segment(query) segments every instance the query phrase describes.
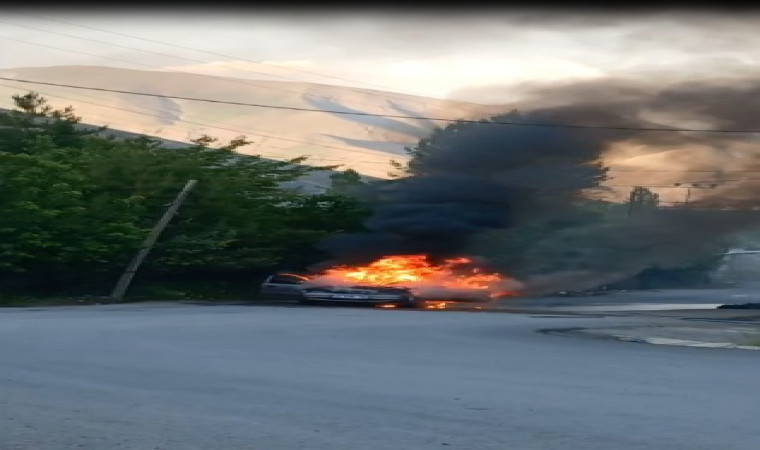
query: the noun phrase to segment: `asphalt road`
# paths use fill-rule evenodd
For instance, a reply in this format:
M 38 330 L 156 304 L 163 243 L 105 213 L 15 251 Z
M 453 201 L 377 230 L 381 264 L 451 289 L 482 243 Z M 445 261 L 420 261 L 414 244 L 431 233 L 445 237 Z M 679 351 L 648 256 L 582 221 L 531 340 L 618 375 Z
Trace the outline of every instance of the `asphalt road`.
M 609 311 L 673 309 L 714 308 L 721 304 L 739 304 L 760 302 L 760 283 L 754 284 L 746 283 L 740 286 L 721 288 L 684 289 L 673 289 L 638 291 L 612 291 L 606 295 L 594 296 L 565 296 L 534 298 L 513 298 L 503 302 L 503 306 L 534 309 L 548 307 L 556 311 Z
M 541 328 L 608 325 L 642 318 L 533 317 L 529 315 L 476 312 L 385 310 L 360 308 L 163 305 L 159 304 L 0 310 L 0 449 L 49 450 L 77 449 L 182 450 L 298 450 L 421 450 L 446 448 L 468 450 L 625 450 L 629 449 L 750 450 L 760 448 L 759 351 L 672 347 L 570 337 L 538 333 Z

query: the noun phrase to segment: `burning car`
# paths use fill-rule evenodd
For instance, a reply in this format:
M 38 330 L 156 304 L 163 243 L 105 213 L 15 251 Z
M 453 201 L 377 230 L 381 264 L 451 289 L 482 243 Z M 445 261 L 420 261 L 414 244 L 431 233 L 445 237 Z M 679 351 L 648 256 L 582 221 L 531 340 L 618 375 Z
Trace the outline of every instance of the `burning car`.
M 283 296 L 295 299 L 302 303 L 357 303 L 391 307 L 424 307 L 430 309 L 443 309 L 450 303 L 486 303 L 495 298 L 513 295 L 517 282 L 495 273 L 482 272 L 469 258 L 457 258 L 445 260 L 440 264 L 431 264 L 426 255 L 395 255 L 381 258 L 365 266 L 337 266 L 316 274 L 278 273 L 267 278 L 261 286 L 262 294 L 270 296 Z
M 285 272 L 280 272 L 269 276 L 264 280 L 260 287 L 260 293 L 266 296 L 271 297 L 296 300 L 302 298 L 302 290 L 306 287 L 305 283 L 310 279 L 307 275 Z
M 370 304 L 375 306 L 417 308 L 424 305 L 424 300 L 417 297 L 408 288 L 367 286 L 315 286 L 305 288 L 301 291 L 302 295 L 300 302 L 304 304 L 333 303 L 351 303 Z
M 339 304 L 366 304 L 378 306 L 386 306 L 416 308 L 422 306 L 424 301 L 416 296 L 410 289 L 402 287 L 347 285 L 316 285 L 310 282 L 310 278 L 306 275 L 291 273 L 277 273 L 266 278 L 261 286 L 261 293 L 268 296 L 296 300 L 303 304 Z

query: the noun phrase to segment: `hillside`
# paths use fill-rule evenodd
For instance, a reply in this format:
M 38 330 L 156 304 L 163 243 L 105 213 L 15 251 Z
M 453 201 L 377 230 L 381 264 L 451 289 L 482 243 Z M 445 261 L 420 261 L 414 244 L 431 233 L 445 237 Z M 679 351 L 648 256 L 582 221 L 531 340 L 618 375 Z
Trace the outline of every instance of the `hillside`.
M 304 192 L 313 194 L 325 192 L 330 186 L 332 182 L 330 176 L 342 169 L 318 171 L 310 173 L 294 182 L 288 183 L 285 186 Z M 189 143 L 180 141 L 176 141 L 150 135 L 146 133 L 139 133 L 131 132 L 109 127 L 100 134 L 118 139 L 133 139 L 145 135 L 149 136 L 160 141 L 165 148 L 179 148 L 186 147 Z M 86 123 L 81 123 L 82 129 L 94 129 L 99 127 Z M 365 181 L 375 181 L 381 178 L 364 175 Z M 5 113 L 9 111 L 7 108 L 0 108 L 0 113 Z
M 134 133 L 151 135 L 172 141 L 186 142 L 205 133 L 227 141 L 242 134 L 254 142 L 240 152 L 279 159 L 308 155 L 313 164 L 343 164 L 369 176 L 385 178 L 392 169 L 389 160 L 405 160 L 404 146 L 413 145 L 437 124 L 426 120 L 386 118 L 220 104 L 76 89 L 1 81 L 0 86 L 0 107 L 11 107 L 11 94 L 33 91 L 44 94 L 55 107 L 73 106 L 84 122 Z M 505 108 L 463 102 L 442 100 L 381 91 L 318 84 L 225 78 L 184 73 L 135 70 L 94 66 L 57 66 L 0 70 L 0 76 L 56 83 L 88 86 L 171 96 L 194 97 L 297 108 L 312 108 L 370 113 L 457 118 L 473 118 L 500 112 Z

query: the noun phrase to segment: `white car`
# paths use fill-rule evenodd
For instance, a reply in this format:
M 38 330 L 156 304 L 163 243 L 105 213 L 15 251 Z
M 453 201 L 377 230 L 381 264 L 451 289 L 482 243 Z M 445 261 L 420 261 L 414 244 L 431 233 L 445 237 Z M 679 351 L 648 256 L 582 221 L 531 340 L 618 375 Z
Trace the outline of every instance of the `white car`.
M 308 277 L 299 274 L 291 273 L 277 273 L 267 277 L 260 286 L 260 294 L 270 297 L 293 299 L 302 299 L 301 291 L 307 287 L 304 283 L 308 281 Z

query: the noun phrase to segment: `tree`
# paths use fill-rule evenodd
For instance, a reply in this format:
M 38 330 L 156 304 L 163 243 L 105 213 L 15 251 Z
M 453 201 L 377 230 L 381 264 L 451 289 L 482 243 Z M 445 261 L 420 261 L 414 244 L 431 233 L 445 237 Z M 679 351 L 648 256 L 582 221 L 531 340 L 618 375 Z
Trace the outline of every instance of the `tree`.
M 110 198 L 106 203 L 88 195 L 88 180 L 67 164 L 53 161 L 38 155 L 0 153 L 0 177 L 2 184 L 0 191 L 0 279 L 27 279 L 41 287 L 67 282 L 73 284 L 85 278 L 94 279 L 113 268 L 112 262 L 136 246 L 143 232 L 131 213 L 131 198 Z
M 644 187 L 637 186 L 633 188 L 629 196 L 629 207 L 628 212 L 629 216 L 644 211 L 649 211 L 656 210 L 659 205 L 659 195 Z
M 37 147 L 36 140 L 42 136 L 49 141 L 50 145 L 57 147 L 76 147 L 81 146 L 85 137 L 96 134 L 102 131 L 106 128 L 86 127 L 80 126 L 80 118 L 74 114 L 73 108 L 67 107 L 61 110 L 54 109 L 49 105 L 47 100 L 38 93 L 32 92 L 24 95 L 16 95 L 12 96 L 15 106 L 13 110 L 0 113 L 0 152 L 15 153 L 29 153 Z
M 236 153 L 235 149 L 250 143 L 242 136 L 222 145 L 213 137 L 203 136 L 184 148 L 165 148 L 159 140 L 144 136 L 132 139 L 117 139 L 79 130 L 79 120 L 70 109 L 55 110 L 42 98 L 32 94 L 16 98 L 20 110 L 0 115 L 4 127 L 0 136 L 0 290 L 13 284 L 22 289 L 46 288 L 51 293 L 66 289 L 106 293 L 154 223 L 187 180 L 196 179 L 198 183 L 163 234 L 135 282 L 192 275 L 192 279 L 217 279 L 238 275 L 247 284 L 255 271 L 270 271 L 281 265 L 312 264 L 324 257 L 313 245 L 329 233 L 359 227 L 364 211 L 357 201 L 336 192 L 313 197 L 282 186 L 311 173 L 329 168 L 303 165 L 304 157 L 281 161 Z
M 335 172 L 330 177 L 331 181 L 331 185 L 328 191 L 329 193 L 341 195 L 352 195 L 356 193 L 358 189 L 366 185 L 359 173 L 353 169 L 349 168 L 341 172 Z

